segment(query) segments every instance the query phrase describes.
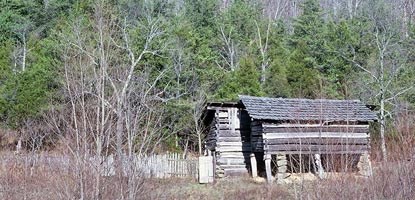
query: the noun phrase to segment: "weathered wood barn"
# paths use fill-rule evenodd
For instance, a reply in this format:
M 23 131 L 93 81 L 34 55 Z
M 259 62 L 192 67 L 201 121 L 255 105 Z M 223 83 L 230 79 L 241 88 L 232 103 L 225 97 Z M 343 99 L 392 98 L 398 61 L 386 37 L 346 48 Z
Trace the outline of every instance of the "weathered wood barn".
M 238 103 L 208 103 L 205 114 L 205 123 L 208 128 L 205 146 L 209 153 L 214 156 L 215 173 L 217 177 L 246 174 L 251 172 L 252 176 L 256 176 L 258 170 L 264 172 L 270 183 L 276 174 L 278 179 L 286 178 L 288 167 L 293 173 L 294 164 L 287 158 L 293 158 L 300 161 L 299 167 L 304 169 L 307 162 L 303 160 L 307 157 L 310 171 L 318 172 L 320 176 L 325 170 L 329 170 L 328 158 L 339 158 L 344 155 L 358 160 L 351 163 L 366 174 L 371 173 L 369 154 L 370 144 L 369 123 L 377 120 L 376 114 L 358 100 L 297 99 L 254 97 L 241 95 Z M 322 164 L 322 160 L 326 160 L 326 165 Z

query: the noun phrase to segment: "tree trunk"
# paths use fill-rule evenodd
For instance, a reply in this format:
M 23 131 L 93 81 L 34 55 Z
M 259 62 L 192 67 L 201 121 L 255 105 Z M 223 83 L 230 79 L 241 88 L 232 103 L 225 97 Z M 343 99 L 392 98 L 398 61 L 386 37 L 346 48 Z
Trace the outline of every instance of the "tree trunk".
M 24 32 L 23 34 L 23 49 L 22 64 L 22 72 L 24 72 L 26 68 L 26 60 L 27 50 L 26 37 Z
M 381 95 L 381 100 L 380 100 L 381 105 L 380 116 L 380 123 L 381 127 L 380 128 L 381 142 L 381 146 L 382 156 L 384 161 L 387 161 L 387 153 L 385 137 L 385 104 L 383 96 L 383 92 Z
M 199 156 L 202 156 L 202 143 L 201 132 L 198 132 L 198 146 Z
M 117 155 L 116 164 L 117 168 L 116 169 L 118 175 L 121 176 L 122 172 L 122 155 L 122 139 L 123 129 L 122 112 L 120 107 L 119 110 L 117 112 L 116 131 L 116 151 Z

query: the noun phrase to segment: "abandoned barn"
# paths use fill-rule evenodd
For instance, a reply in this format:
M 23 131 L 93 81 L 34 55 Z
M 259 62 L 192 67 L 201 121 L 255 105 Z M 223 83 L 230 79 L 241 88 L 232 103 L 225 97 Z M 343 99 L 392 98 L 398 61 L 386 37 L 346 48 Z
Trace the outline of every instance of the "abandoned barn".
M 336 171 L 335 164 L 341 163 L 342 171 L 356 170 L 365 175 L 370 175 L 371 171 L 369 154 L 370 146 L 370 140 L 369 127 L 370 123 L 377 120 L 376 114 L 372 111 L 359 100 L 296 99 L 255 97 L 240 95 L 239 102 L 231 103 L 207 103 L 205 115 L 205 123 L 207 127 L 207 135 L 205 139 L 205 146 L 208 154 L 213 156 L 214 174 L 218 177 L 237 175 L 250 174 L 255 177 L 258 173 L 267 177 L 268 182 L 272 182 L 273 179 L 282 180 L 290 173 L 299 172 L 314 172 L 320 176 L 326 171 Z

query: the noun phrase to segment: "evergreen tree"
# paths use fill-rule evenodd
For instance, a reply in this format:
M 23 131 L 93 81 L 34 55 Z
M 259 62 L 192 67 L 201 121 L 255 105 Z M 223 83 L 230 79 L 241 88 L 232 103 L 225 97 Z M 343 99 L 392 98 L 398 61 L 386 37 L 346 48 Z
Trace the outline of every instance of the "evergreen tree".
M 287 74 L 288 84 L 290 85 L 291 91 L 293 97 L 306 98 L 314 98 L 318 97 L 319 88 L 319 84 L 320 74 L 316 69 L 312 67 L 315 61 L 315 60 L 307 56 L 308 49 L 305 43 L 298 43 L 297 48 L 291 54 L 289 58 L 289 67 L 287 70 Z
M 56 68 L 57 63 L 56 59 L 56 55 L 54 52 L 55 44 L 47 39 L 36 44 L 33 50 L 33 53 L 28 61 L 28 68 L 24 71 L 13 71 L 10 62 L 2 62 L 0 68 L 9 75 L 0 83 L 0 112 L 0 116 L 7 125 L 14 128 L 19 128 L 24 120 L 30 118 L 35 117 L 51 105 L 49 101 L 52 96 L 54 90 L 58 87 L 57 83 Z
M 287 59 L 289 55 L 289 51 L 286 46 L 286 42 L 288 33 L 285 30 L 283 22 L 279 21 L 271 26 L 271 31 L 269 43 L 269 52 L 270 66 L 268 67 L 265 82 L 263 85 L 263 89 L 267 96 L 276 97 L 291 97 L 291 92 L 290 85 L 288 84 L 287 75 L 287 66 L 289 63 Z
M 255 63 L 253 59 L 249 56 L 242 58 L 239 68 L 233 72 L 229 74 L 228 78 L 224 85 L 221 86 L 216 95 L 218 99 L 227 100 L 237 100 L 240 94 L 246 95 L 261 96 L 264 94 L 261 89 L 261 86 L 259 81 L 260 75 L 258 71 Z
M 321 9 L 318 2 L 315 0 L 306 0 L 302 5 L 303 13 L 295 20 L 294 27 L 294 32 L 289 42 L 291 53 L 288 70 L 288 83 L 290 84 L 294 97 L 301 97 L 314 98 L 318 96 L 319 92 L 318 82 L 319 83 L 321 77 L 319 72 L 323 70 L 324 48 L 324 33 L 325 25 L 321 15 Z

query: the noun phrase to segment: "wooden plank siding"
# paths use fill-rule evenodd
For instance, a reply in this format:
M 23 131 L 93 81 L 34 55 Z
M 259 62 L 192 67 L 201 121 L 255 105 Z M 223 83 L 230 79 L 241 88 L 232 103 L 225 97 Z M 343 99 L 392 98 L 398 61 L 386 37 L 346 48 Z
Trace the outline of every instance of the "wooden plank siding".
M 370 146 L 369 128 L 369 124 L 359 124 L 356 122 L 346 123 L 328 124 L 324 125 L 318 124 L 275 123 L 255 121 L 252 125 L 251 145 L 254 152 L 259 152 L 263 151 L 269 154 L 276 154 L 280 153 L 291 154 L 313 154 L 317 153 L 322 154 L 359 153 L 362 153 L 369 150 Z

